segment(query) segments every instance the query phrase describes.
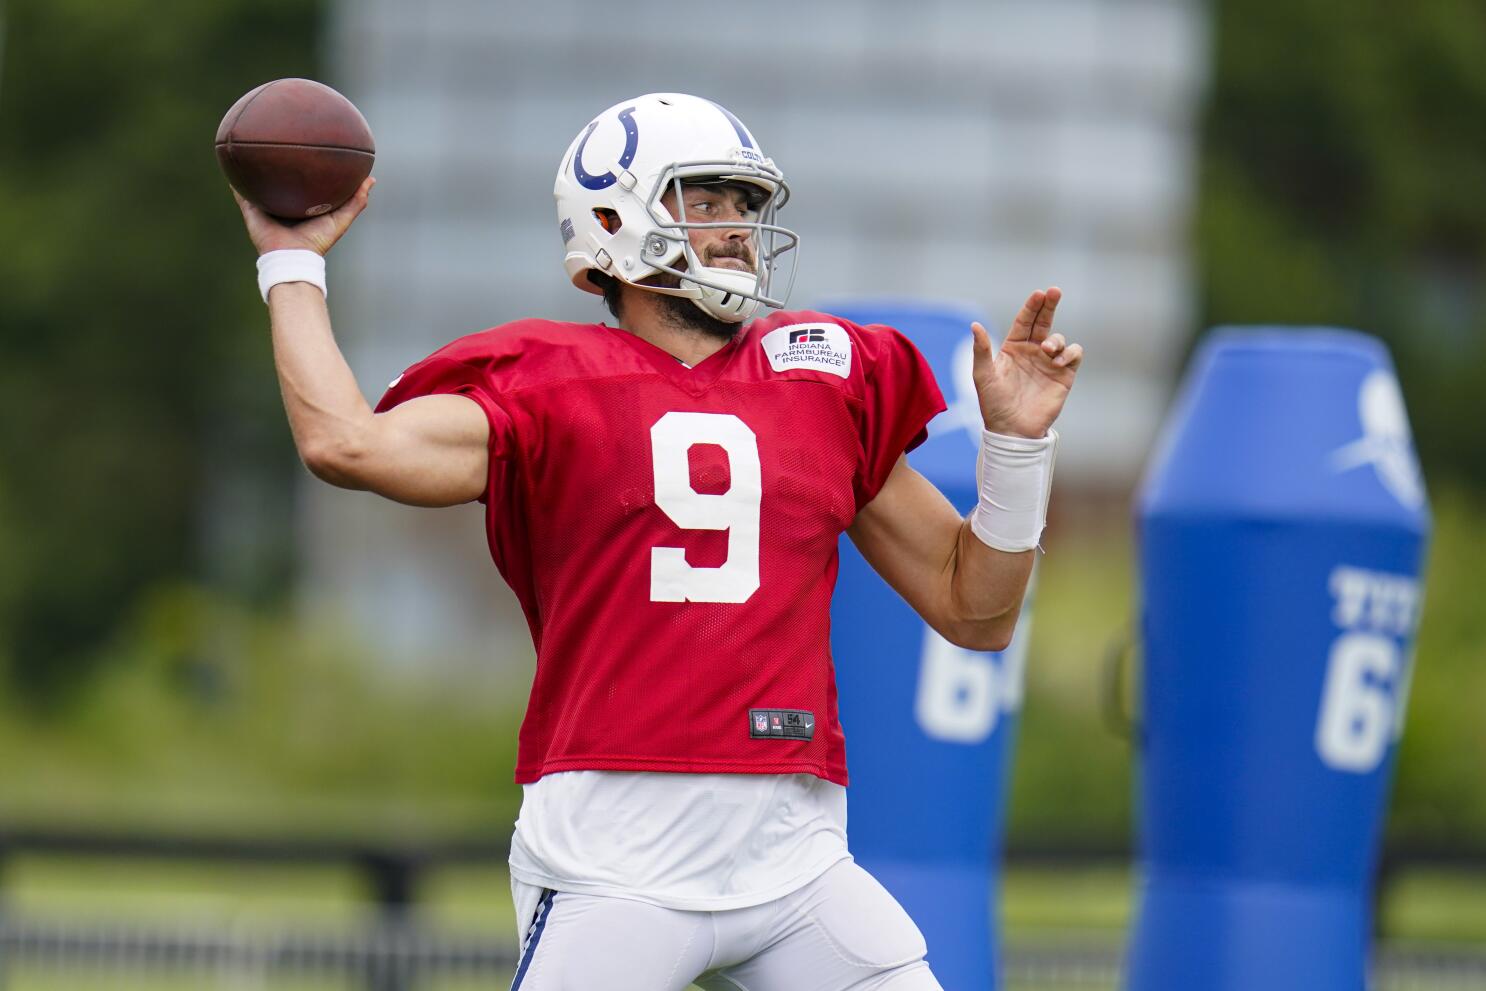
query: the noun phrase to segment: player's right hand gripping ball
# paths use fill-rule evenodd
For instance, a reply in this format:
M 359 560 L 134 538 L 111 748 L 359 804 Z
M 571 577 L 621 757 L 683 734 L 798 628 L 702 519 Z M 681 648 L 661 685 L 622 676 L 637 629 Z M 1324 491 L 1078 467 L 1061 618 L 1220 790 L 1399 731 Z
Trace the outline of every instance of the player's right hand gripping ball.
M 350 101 L 329 86 L 308 79 L 288 78 L 265 83 L 244 95 L 227 112 L 217 130 L 215 144 L 217 158 L 230 183 L 245 198 L 270 214 L 288 220 L 299 220 L 329 212 L 347 201 L 371 172 L 375 149 L 372 133 L 364 117 Z

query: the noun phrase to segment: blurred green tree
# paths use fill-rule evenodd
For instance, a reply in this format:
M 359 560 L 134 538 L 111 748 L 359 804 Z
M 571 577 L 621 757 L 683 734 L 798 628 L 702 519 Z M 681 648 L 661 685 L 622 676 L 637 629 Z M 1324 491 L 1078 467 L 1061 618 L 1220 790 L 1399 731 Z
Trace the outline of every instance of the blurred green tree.
M 13 0 L 8 4 L 0 76 L 0 279 L 4 294 L 0 346 L 0 655 L 13 685 L 41 697 L 78 680 L 103 653 L 95 649 L 147 587 L 203 571 L 202 542 L 219 524 L 224 486 L 269 478 L 269 501 L 230 499 L 228 505 L 285 510 L 293 459 L 280 421 L 260 303 L 253 292 L 249 251 L 209 141 L 224 110 L 246 89 L 280 75 L 313 75 L 321 4 L 304 0 L 236 0 L 162 5 L 144 0 Z M 255 547 L 239 578 L 268 590 L 282 577 L 286 553 Z
M 1322 323 L 1366 330 L 1387 340 L 1398 366 L 1427 477 L 1434 483 L 1456 481 L 1486 492 L 1486 276 L 1486 112 L 1486 7 L 1472 0 L 1423 0 L 1405 7 L 1378 0 L 1228 0 L 1215 5 L 1215 72 L 1204 128 L 1198 238 L 1204 327 L 1224 323 Z

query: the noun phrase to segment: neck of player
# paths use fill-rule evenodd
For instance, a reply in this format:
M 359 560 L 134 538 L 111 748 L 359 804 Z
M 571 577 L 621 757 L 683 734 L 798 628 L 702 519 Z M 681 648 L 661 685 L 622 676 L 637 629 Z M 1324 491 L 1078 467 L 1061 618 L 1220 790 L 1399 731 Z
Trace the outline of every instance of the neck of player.
M 726 346 L 743 329 L 744 323 L 727 323 L 704 313 L 691 299 L 654 292 L 631 286 L 623 286 L 621 295 L 619 327 L 670 354 L 688 366 L 695 366 Z

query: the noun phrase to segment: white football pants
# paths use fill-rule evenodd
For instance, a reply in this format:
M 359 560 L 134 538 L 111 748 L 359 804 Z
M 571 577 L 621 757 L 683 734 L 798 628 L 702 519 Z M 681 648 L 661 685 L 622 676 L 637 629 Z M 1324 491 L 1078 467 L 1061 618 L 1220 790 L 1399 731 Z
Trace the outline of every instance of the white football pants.
M 898 903 L 871 875 L 851 861 L 843 861 L 803 888 L 772 902 L 746 908 L 714 912 L 673 910 L 623 898 L 547 891 L 512 880 L 519 921 L 525 920 L 522 954 L 511 991 L 683 991 L 692 983 L 711 991 L 943 991 L 925 961 L 926 947 L 922 934 Z

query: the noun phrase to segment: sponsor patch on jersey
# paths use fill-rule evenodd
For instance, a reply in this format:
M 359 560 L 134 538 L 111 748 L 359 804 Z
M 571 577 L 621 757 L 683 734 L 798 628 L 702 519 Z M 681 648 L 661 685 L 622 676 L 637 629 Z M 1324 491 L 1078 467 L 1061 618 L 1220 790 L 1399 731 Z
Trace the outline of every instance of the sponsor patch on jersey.
M 833 323 L 806 323 L 780 327 L 763 336 L 761 342 L 773 370 L 779 372 L 795 369 L 805 369 L 833 374 L 845 379 L 849 376 L 851 368 L 851 342 L 844 328 Z
M 806 710 L 780 709 L 750 709 L 749 714 L 750 736 L 754 738 L 772 738 L 806 740 L 813 739 L 815 720 L 813 712 Z

